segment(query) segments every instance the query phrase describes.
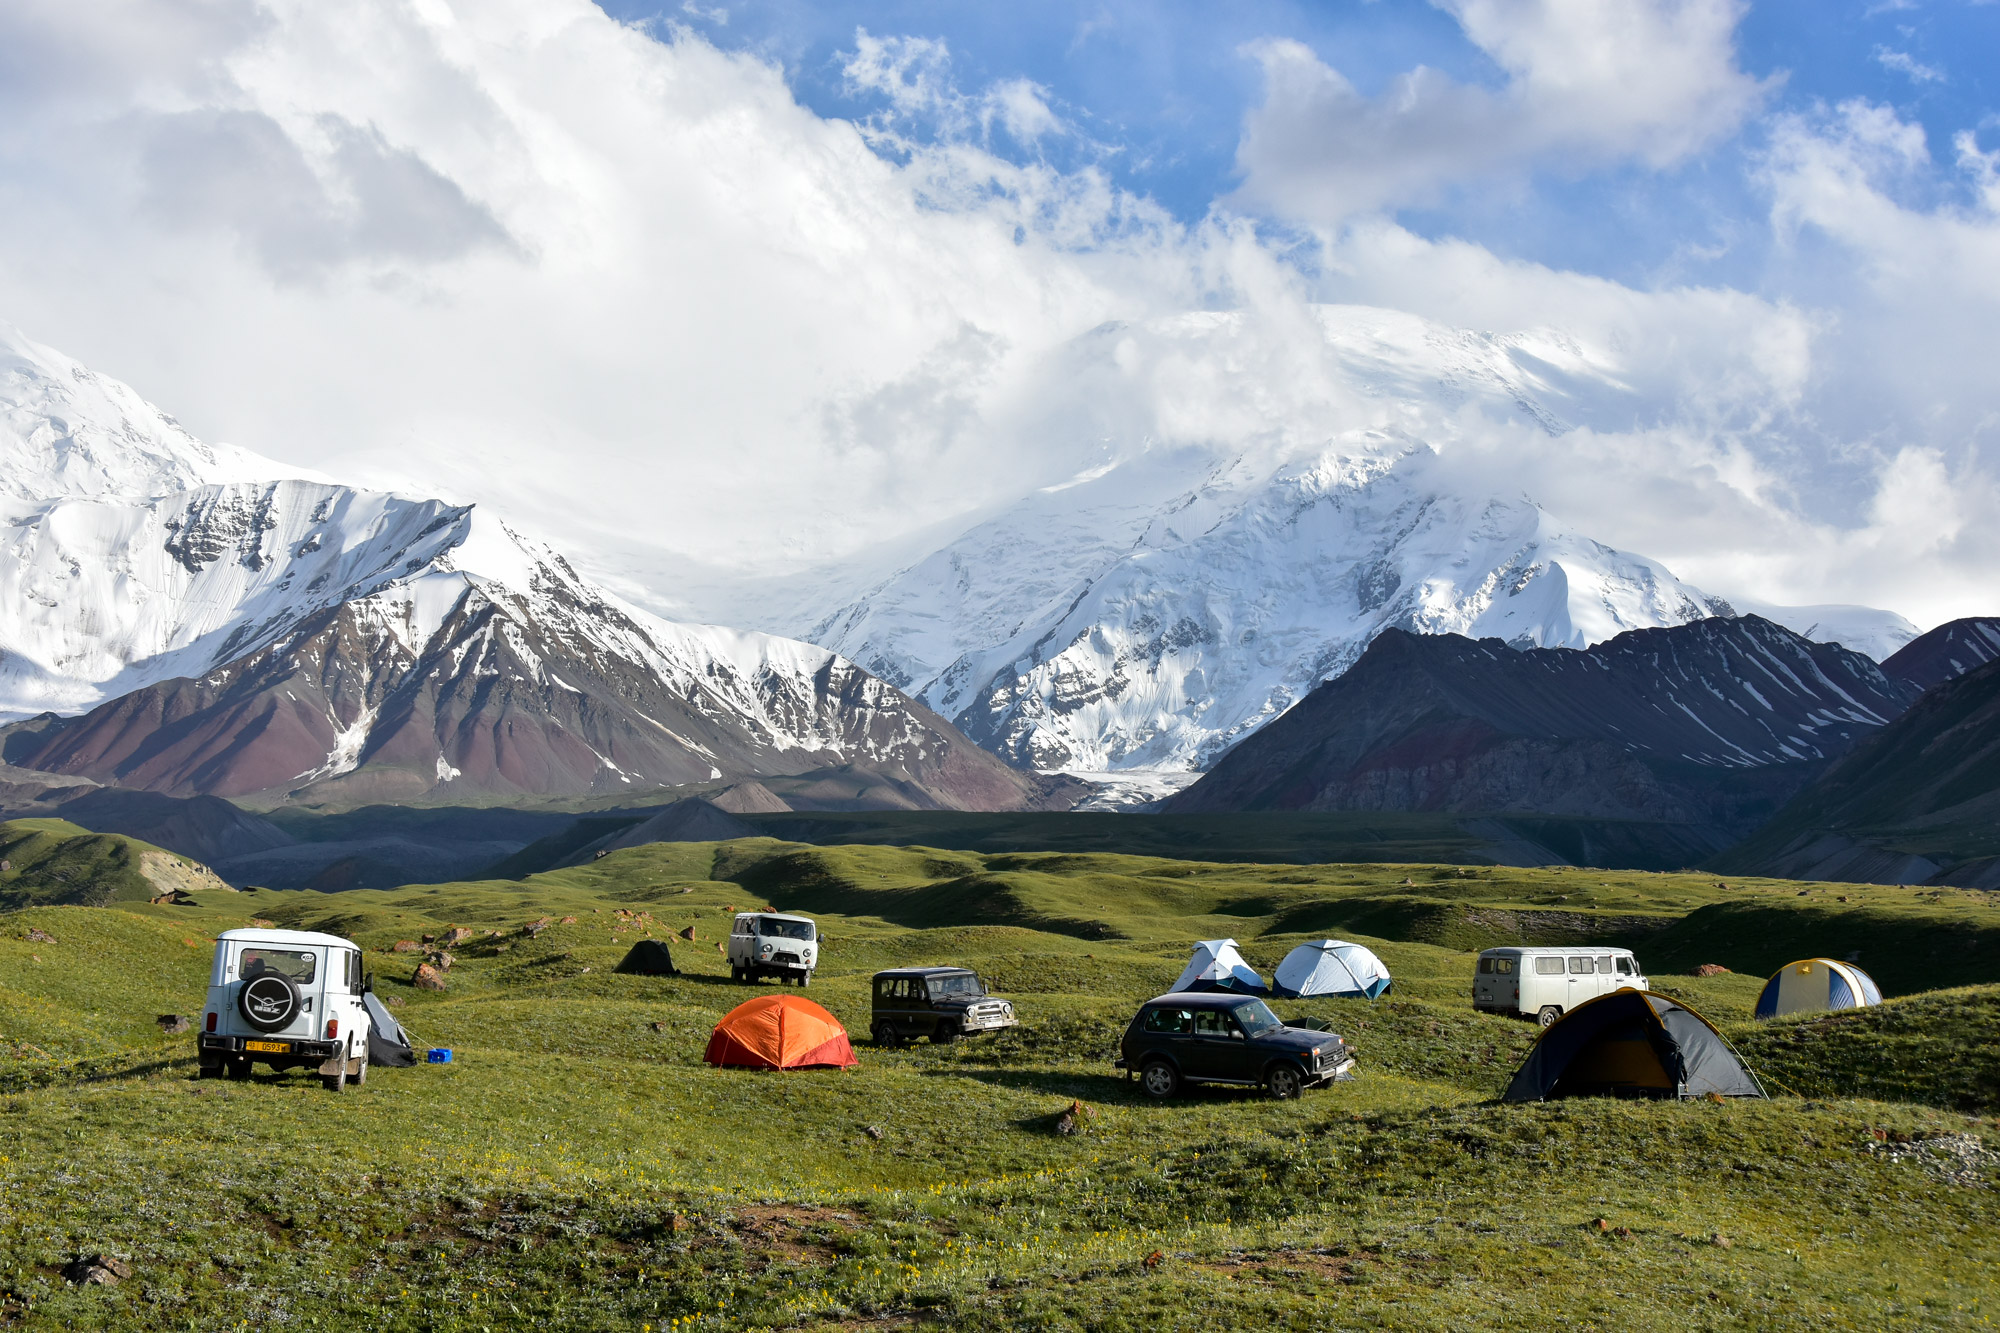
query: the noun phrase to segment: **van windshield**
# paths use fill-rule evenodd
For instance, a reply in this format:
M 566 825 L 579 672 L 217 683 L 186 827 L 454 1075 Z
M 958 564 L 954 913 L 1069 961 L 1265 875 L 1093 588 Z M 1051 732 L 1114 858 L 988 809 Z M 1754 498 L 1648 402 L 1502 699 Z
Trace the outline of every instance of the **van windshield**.
M 316 954 L 311 951 L 284 950 L 260 947 L 243 949 L 239 963 L 239 976 L 245 980 L 268 973 L 280 973 L 301 986 L 312 984 L 316 973 Z
M 816 937 L 812 922 L 769 918 L 760 918 L 756 923 L 756 932 L 764 937 L 811 941 Z
M 932 999 L 959 999 L 983 997 L 986 993 L 978 976 L 972 972 L 928 977 L 929 994 Z
M 1262 1000 L 1254 1000 L 1235 1007 L 1231 1012 L 1248 1037 L 1256 1037 L 1267 1031 L 1274 1030 L 1285 1026 Z

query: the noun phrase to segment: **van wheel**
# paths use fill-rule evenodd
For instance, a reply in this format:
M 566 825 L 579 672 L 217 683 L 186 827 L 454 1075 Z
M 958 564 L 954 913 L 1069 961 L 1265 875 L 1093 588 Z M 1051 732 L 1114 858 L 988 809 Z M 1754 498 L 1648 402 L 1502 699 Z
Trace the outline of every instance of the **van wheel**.
M 1176 1070 L 1166 1061 L 1156 1059 L 1145 1064 L 1141 1072 L 1141 1087 L 1149 1097 L 1155 1100 L 1164 1100 L 1172 1097 L 1180 1090 L 1181 1080 Z
M 1281 1064 L 1272 1068 L 1266 1075 L 1265 1087 L 1270 1096 L 1278 1100 L 1291 1100 L 1299 1097 L 1303 1089 L 1303 1080 L 1297 1068 L 1287 1064 Z
M 1536 1016 L 1536 1021 L 1538 1026 L 1545 1029 L 1551 1026 L 1561 1018 L 1563 1012 L 1561 1006 L 1548 1005 L 1541 1007 Z
M 798 983 L 801 988 L 809 987 L 811 979 L 811 973 L 808 971 L 799 975 Z
M 891 1023 L 885 1021 L 876 1023 L 872 1030 L 873 1043 L 878 1047 L 889 1048 L 901 1047 L 902 1043 L 901 1035 Z

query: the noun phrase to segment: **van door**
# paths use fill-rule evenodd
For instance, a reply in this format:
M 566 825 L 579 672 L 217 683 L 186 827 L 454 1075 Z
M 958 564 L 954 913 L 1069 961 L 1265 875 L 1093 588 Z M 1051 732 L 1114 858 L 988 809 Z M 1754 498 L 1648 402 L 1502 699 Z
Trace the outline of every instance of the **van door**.
M 1603 995 L 1612 993 L 1619 985 L 1615 974 L 1613 958 L 1609 954 L 1597 956 L 1595 960 L 1596 969 L 1597 993 Z
M 1524 972 L 1520 1009 L 1523 1013 L 1534 1014 L 1546 1005 L 1553 1004 L 1567 1008 L 1569 1000 L 1564 957 L 1560 955 L 1540 955 L 1534 956 L 1532 974 Z
M 1565 1013 L 1599 995 L 1594 958 L 1589 955 L 1568 955 L 1567 961 L 1568 981 L 1568 1000 Z

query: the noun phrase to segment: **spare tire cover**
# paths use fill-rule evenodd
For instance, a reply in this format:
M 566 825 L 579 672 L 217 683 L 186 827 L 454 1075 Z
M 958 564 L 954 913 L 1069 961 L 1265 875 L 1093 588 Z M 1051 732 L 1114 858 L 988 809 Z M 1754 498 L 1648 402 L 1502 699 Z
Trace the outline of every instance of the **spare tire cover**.
M 254 1028 L 263 1032 L 275 1032 L 289 1025 L 300 1011 L 302 1002 L 300 991 L 290 978 L 275 972 L 265 972 L 244 982 L 239 990 L 237 1006 L 242 1017 Z

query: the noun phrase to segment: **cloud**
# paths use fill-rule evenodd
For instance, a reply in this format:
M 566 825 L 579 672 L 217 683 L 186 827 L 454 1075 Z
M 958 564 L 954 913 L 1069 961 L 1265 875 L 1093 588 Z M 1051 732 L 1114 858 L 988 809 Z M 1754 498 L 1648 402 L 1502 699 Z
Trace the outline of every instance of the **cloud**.
M 1733 35 L 1744 8 L 1740 0 L 1637 0 L 1617 5 L 1595 0 L 1438 0 L 1458 21 L 1466 37 L 1497 66 L 1504 79 L 1492 90 L 1421 66 L 1397 77 L 1372 99 L 1300 42 L 1271 40 L 1248 48 L 1264 69 L 1264 102 L 1247 117 L 1237 159 L 1240 203 L 1303 220 L 1328 222 L 1363 213 L 1432 201 L 1455 186 L 1545 167 L 1569 171 L 1632 158 L 1655 168 L 1672 165 L 1737 128 L 1761 103 L 1768 89 L 1737 67 Z
M 1937 68 L 1921 63 L 1909 54 L 1879 45 L 1873 51 L 1874 59 L 1886 69 L 1901 74 L 1918 84 L 1947 82 L 1945 74 Z
M 1434 441 L 1467 486 L 1534 491 L 1583 532 L 1657 557 L 1705 587 L 1777 601 L 1883 600 L 1913 615 L 1988 608 L 1995 391 L 1963 348 L 1996 345 L 1995 158 L 1965 138 L 1943 164 L 1893 112 L 1861 106 L 1777 121 L 1759 174 L 1790 271 L 1766 293 L 1674 286 L 1653 291 L 1500 257 L 1467 240 L 1428 240 L 1366 213 L 1283 235 L 1226 208 L 1186 226 L 1091 163 L 1059 169 L 1039 149 L 1084 139 L 1053 95 L 1029 82 L 959 87 L 943 43 L 858 33 L 846 77 L 881 113 L 857 125 L 802 108 L 774 63 L 721 50 L 686 29 L 621 26 L 585 0 L 359 0 L 342 6 L 163 3 L 131 9 L 135 37 L 70 4 L 0 6 L 0 60 L 60 74 L 0 90 L 0 317 L 137 387 L 198 431 L 343 477 L 496 504 L 671 611 L 694 577 L 770 575 L 873 554 L 1146 447 L 1301 450 L 1356 430 L 1397 429 Z M 1552 2 L 1455 10 L 1507 77 L 1494 91 L 1413 74 L 1405 93 L 1344 103 L 1409 157 L 1340 141 L 1328 167 L 1245 181 L 1288 188 L 1311 217 L 1349 216 L 1352 198 L 1407 199 L 1473 172 L 1617 157 L 1674 162 L 1735 124 L 1763 93 L 1729 54 L 1736 8 L 1715 3 L 1572 9 Z M 1358 319 L 1535 386 L 1552 419 L 1528 416 L 1493 378 L 1454 393 L 1370 343 L 1324 346 L 1328 302 L 1373 308 Z M 1307 55 L 1278 53 L 1278 77 L 1339 78 Z M 1639 90 L 1624 109 L 1605 109 L 1620 78 Z M 1658 69 L 1634 69 L 1631 44 L 1651 45 Z M 727 613 L 755 622 L 758 602 L 737 597 Z

